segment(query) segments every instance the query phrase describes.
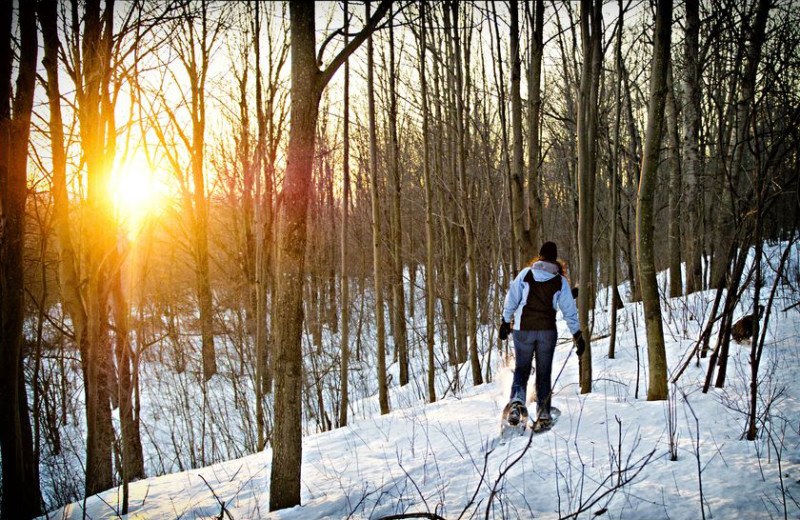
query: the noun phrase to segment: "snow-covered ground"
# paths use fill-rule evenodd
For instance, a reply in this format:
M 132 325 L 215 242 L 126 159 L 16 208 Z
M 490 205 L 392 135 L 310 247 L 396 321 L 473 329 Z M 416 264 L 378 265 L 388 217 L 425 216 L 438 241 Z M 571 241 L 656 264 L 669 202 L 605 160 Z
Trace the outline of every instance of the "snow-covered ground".
M 620 311 L 616 359 L 608 359 L 606 300 L 602 290 L 598 302 L 593 345 L 593 393 L 580 395 L 578 385 L 578 361 L 564 327 L 554 363 L 554 377 L 564 368 L 555 385 L 553 401 L 564 413 L 554 429 L 541 435 L 520 437 L 495 447 L 501 410 L 508 398 L 512 370 L 497 352 L 492 354 L 493 382 L 476 387 L 468 386 L 432 405 L 414 397 L 424 381 L 392 394 L 392 414 L 377 416 L 374 396 L 355 406 L 364 414 L 347 427 L 303 438 L 302 506 L 269 514 L 269 484 L 271 450 L 205 467 L 143 480 L 130 484 L 130 518 L 219 518 L 223 504 L 229 518 L 311 519 L 316 518 L 373 518 L 417 512 L 435 513 L 445 518 L 534 518 L 582 517 L 691 519 L 696 518 L 799 518 L 800 510 L 800 309 L 781 311 L 797 299 L 797 254 L 788 273 L 792 285 L 781 285 L 772 313 L 760 372 L 759 437 L 754 443 L 744 439 L 749 388 L 749 345 L 732 345 L 726 387 L 701 393 L 708 362 L 692 363 L 672 390 L 674 394 L 674 435 L 677 445 L 677 461 L 670 458 L 669 402 L 647 402 L 646 336 L 641 304 L 628 304 Z M 662 301 L 669 368 L 675 371 L 699 335 L 700 323 L 707 317 L 714 293 L 710 292 Z M 50 514 L 49 518 L 117 518 L 122 491 L 113 489 Z M 747 290 L 736 316 L 748 313 L 752 307 L 752 292 Z M 766 303 L 774 276 L 767 274 L 761 300 Z M 777 263 L 780 245 L 767 248 L 772 263 Z M 481 330 L 488 345 L 491 330 Z

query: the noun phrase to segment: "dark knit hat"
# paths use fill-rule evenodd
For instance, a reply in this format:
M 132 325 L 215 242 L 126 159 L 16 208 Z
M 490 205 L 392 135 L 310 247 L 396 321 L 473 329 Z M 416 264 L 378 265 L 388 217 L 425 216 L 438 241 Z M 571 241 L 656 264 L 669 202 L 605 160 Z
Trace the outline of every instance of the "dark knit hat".
M 557 262 L 558 253 L 556 243 L 549 241 L 543 244 L 540 250 L 539 255 L 544 260 L 551 262 Z

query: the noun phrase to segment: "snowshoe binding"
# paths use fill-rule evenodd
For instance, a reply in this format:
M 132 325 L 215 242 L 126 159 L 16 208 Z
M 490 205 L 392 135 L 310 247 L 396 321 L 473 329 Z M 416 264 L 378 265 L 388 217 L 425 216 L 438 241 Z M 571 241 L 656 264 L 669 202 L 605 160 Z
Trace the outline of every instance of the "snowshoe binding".
M 528 420 L 528 409 L 521 403 L 517 401 L 507 404 L 503 411 L 501 422 L 501 438 L 507 439 L 516 435 L 522 435 L 525 431 Z
M 561 414 L 561 410 L 552 406 L 549 417 L 531 417 L 530 427 L 534 434 L 544 433 L 552 428 Z

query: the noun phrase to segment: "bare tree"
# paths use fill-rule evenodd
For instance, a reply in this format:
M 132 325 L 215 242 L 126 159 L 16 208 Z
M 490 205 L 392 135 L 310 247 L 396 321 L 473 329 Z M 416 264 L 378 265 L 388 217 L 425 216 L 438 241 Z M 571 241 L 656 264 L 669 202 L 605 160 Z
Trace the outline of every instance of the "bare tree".
M 12 47 L 12 1 L 7 1 L 0 8 L 0 78 L 0 142 L 0 281 L 0 387 L 0 452 L 2 456 L 2 506 L 0 516 L 3 520 L 34 517 L 42 513 L 38 463 L 34 456 L 33 440 L 28 410 L 22 350 L 24 315 L 24 280 L 23 253 L 26 230 L 25 212 L 28 189 L 27 165 L 29 136 L 36 78 L 36 65 L 38 46 L 35 6 L 32 2 L 19 2 L 19 52 L 16 85 L 12 95 L 11 82 L 14 58 Z
M 348 250 L 347 243 L 349 224 L 350 186 L 351 182 L 350 177 L 350 71 L 349 57 L 344 62 L 343 119 L 343 154 L 342 207 L 341 250 L 340 278 L 341 294 L 340 306 L 341 310 L 341 361 L 340 372 L 341 388 L 339 426 L 343 427 L 347 425 L 349 398 L 349 361 L 350 357 L 349 344 L 349 324 L 350 312 L 349 280 L 347 272 L 347 266 Z M 349 41 L 349 22 L 348 1 L 344 0 L 343 9 L 343 30 L 346 47 Z
M 698 59 L 700 22 L 699 17 L 699 0 L 687 0 L 685 4 L 686 16 L 686 29 L 684 51 L 685 61 L 684 66 L 685 84 L 681 91 L 683 95 L 684 159 L 684 177 L 687 199 L 685 204 L 687 220 L 686 247 L 687 251 L 686 274 L 686 293 L 690 294 L 703 288 L 702 257 L 703 237 L 700 226 L 703 219 L 703 201 L 702 192 L 703 164 L 700 143 L 700 134 L 702 113 L 700 65 Z
M 591 328 L 589 321 L 589 310 L 593 305 L 595 294 L 593 279 L 594 263 L 593 249 L 594 235 L 595 191 L 596 175 L 597 105 L 602 59 L 602 1 L 581 0 L 581 38 L 583 53 L 578 110 L 578 200 L 578 243 L 580 267 L 579 272 L 579 281 L 581 288 L 578 301 L 580 326 L 583 331 L 586 344 L 585 354 L 580 357 L 580 384 L 582 393 L 588 393 L 592 391 Z
M 386 372 L 385 329 L 382 268 L 381 263 L 381 222 L 382 218 L 381 214 L 378 175 L 378 165 L 377 134 L 375 118 L 374 73 L 374 61 L 373 40 L 371 34 L 367 40 L 367 84 L 369 131 L 369 163 L 372 210 L 373 272 L 376 310 L 375 308 L 377 335 L 377 374 L 379 389 L 379 403 L 381 414 L 389 413 L 389 403 Z M 368 1 L 365 5 L 367 18 L 370 18 L 370 6 Z
M 427 29 L 426 20 L 426 3 L 420 0 L 419 7 L 420 11 L 419 66 L 422 110 L 423 154 L 423 180 L 425 187 L 425 199 L 426 215 L 425 219 L 426 239 L 425 285 L 426 291 L 426 340 L 428 359 L 428 375 L 427 379 L 428 387 L 428 398 L 431 403 L 436 401 L 435 378 L 435 331 L 434 327 L 435 309 L 434 275 L 435 271 L 433 244 L 434 237 L 433 220 L 433 182 L 430 169 L 429 158 L 430 137 L 429 132 L 429 116 L 426 69 L 426 49 L 427 45 L 426 36 Z
M 405 300 L 404 283 L 403 240 L 401 210 L 401 188 L 402 184 L 400 162 L 400 151 L 397 132 L 397 110 L 395 45 L 394 38 L 394 25 L 390 23 L 389 30 L 389 116 L 388 114 L 391 181 L 391 224 L 392 298 L 394 304 L 393 323 L 393 336 L 399 364 L 399 380 L 401 387 L 409 382 Z
M 460 210 L 461 226 L 466 248 L 466 271 L 462 269 L 458 272 L 468 277 L 467 286 L 467 302 L 466 309 L 461 306 L 460 316 L 466 317 L 466 330 L 473 384 L 478 385 L 483 384 L 477 345 L 477 268 L 473 225 L 468 205 L 470 189 L 467 174 L 466 164 L 467 158 L 466 137 L 467 127 L 465 109 L 464 81 L 458 20 L 458 2 L 449 2 L 452 10 L 454 43 L 455 77 L 456 126 L 456 161 L 458 172 L 458 205 Z M 460 290 L 460 304 L 463 297 L 463 284 Z
M 672 0 L 662 0 L 657 3 L 654 36 L 653 62 L 650 89 L 650 100 L 648 108 L 648 121 L 644 147 L 644 152 L 637 203 L 637 256 L 647 332 L 649 371 L 648 400 L 664 400 L 668 398 L 666 356 L 663 333 L 660 300 L 656 276 L 654 249 L 653 200 L 657 183 L 656 179 L 667 92 L 667 78 L 670 54 L 672 11 Z
M 615 47 L 615 110 L 613 152 L 613 167 L 611 173 L 611 205 L 609 251 L 610 269 L 611 301 L 610 332 L 608 356 L 612 360 L 615 356 L 615 351 L 617 335 L 617 318 L 620 299 L 617 293 L 619 257 L 617 243 L 617 231 L 619 216 L 619 196 L 620 156 L 621 149 L 620 138 L 620 132 L 622 105 L 622 95 L 621 91 L 622 79 L 622 41 L 625 11 L 622 4 L 622 0 L 618 0 L 619 12 L 616 31 L 617 35 Z
M 681 235 L 681 171 L 680 140 L 678 128 L 678 106 L 674 95 L 675 84 L 673 80 L 672 67 L 670 63 L 667 73 L 666 112 L 667 138 L 669 153 L 669 195 L 668 199 L 669 215 L 668 231 L 669 235 L 669 263 L 670 279 L 669 292 L 670 297 L 677 297 L 683 294 L 683 287 L 681 263 L 681 250 L 682 246 Z
M 540 194 L 541 187 L 540 170 L 541 151 L 540 134 L 542 103 L 541 87 L 542 63 L 544 44 L 543 36 L 544 16 L 544 0 L 536 0 L 534 9 L 531 13 L 527 2 L 526 9 L 529 13 L 529 21 L 532 35 L 528 73 L 528 177 L 529 220 L 530 224 L 529 230 L 530 254 L 534 254 L 536 246 L 542 242 L 543 212 Z
M 530 260 L 534 254 L 529 230 L 524 230 L 524 219 L 527 209 L 524 199 L 524 183 L 523 170 L 524 166 L 522 122 L 522 107 L 520 86 L 521 70 L 519 16 L 519 9 L 517 0 L 510 0 L 510 15 L 511 83 L 510 89 L 511 105 L 511 123 L 513 143 L 511 166 L 511 205 L 513 217 L 513 224 L 517 241 L 516 248 L 520 257 L 520 262 L 524 263 Z
M 203 371 L 206 382 L 217 373 L 216 357 L 214 343 L 213 304 L 210 286 L 208 242 L 208 213 L 205 182 L 203 170 L 204 166 L 206 111 L 206 86 L 212 49 L 223 26 L 220 18 L 209 27 L 208 12 L 205 0 L 201 0 L 200 9 L 195 13 L 191 13 L 188 6 L 184 6 L 184 32 L 180 33 L 176 41 L 180 51 L 178 55 L 189 79 L 190 93 L 191 138 L 186 137 L 185 142 L 190 155 L 190 164 L 192 183 L 193 249 L 196 272 L 197 295 L 199 307 L 201 331 Z M 195 22 L 195 15 L 200 17 L 199 35 Z
M 90 495 L 112 487 L 112 445 L 114 434 L 111 419 L 110 401 L 114 387 L 109 334 L 108 306 L 113 272 L 118 267 L 105 260 L 116 246 L 116 226 L 113 216 L 113 208 L 105 189 L 116 152 L 115 117 L 111 97 L 114 2 L 109 0 L 101 11 L 99 0 L 85 3 L 82 35 L 77 11 L 73 10 L 71 43 L 75 46 L 69 56 L 73 59 L 68 68 L 77 87 L 76 95 L 80 128 L 82 158 L 86 166 L 87 178 L 86 217 L 93 225 L 88 226 L 85 236 L 86 256 L 85 269 L 87 279 L 79 282 L 84 286 L 87 318 L 86 330 L 87 342 L 80 343 L 82 368 L 84 372 L 87 428 L 86 449 L 86 494 Z
M 315 146 L 316 126 L 321 94 L 335 72 L 352 52 L 369 36 L 389 9 L 391 2 L 384 0 L 362 30 L 339 52 L 325 69 L 318 69 L 315 36 L 315 10 L 313 1 L 290 3 L 292 91 L 291 131 L 288 152 L 288 158 L 278 222 L 278 246 L 276 293 L 273 318 L 275 346 L 275 429 L 270 486 L 270 510 L 276 510 L 300 504 L 300 472 L 302 457 L 302 436 L 300 403 L 302 376 L 302 351 L 301 344 L 303 312 L 301 299 L 305 282 L 305 269 L 306 223 Z

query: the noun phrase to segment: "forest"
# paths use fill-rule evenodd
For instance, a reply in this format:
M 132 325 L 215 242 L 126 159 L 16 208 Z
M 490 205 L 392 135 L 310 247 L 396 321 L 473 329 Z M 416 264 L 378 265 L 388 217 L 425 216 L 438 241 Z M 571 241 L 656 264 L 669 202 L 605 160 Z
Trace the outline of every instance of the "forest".
M 514 365 L 514 342 L 497 336 L 507 289 L 547 241 L 555 242 L 575 299 L 586 351 L 566 361 L 574 400 L 606 395 L 608 363 L 636 363 L 625 400 L 661 403 L 650 421 L 674 439 L 677 401 L 714 393 L 739 415 L 729 435 L 764 450 L 797 445 L 800 426 L 790 412 L 780 444 L 771 433 L 779 397 L 798 403 L 800 383 L 789 379 L 783 392 L 764 382 L 777 369 L 797 368 L 800 289 L 800 5 L 792 0 L 373 1 L 7 0 L 0 5 L 0 391 L 1 520 L 35 518 L 82 501 L 84 518 L 89 497 L 116 489 L 109 518 L 125 516 L 146 503 L 132 491 L 136 482 L 268 452 L 262 509 L 232 514 L 208 482 L 213 507 L 193 517 L 257 518 L 311 501 L 313 485 L 306 477 L 310 435 L 352 429 L 432 403 L 458 403 L 484 388 L 500 389 L 502 371 Z M 502 495 L 493 489 L 447 511 L 488 518 Z M 407 509 L 381 514 L 350 504 L 325 517 L 414 518 Z M 775 516 L 788 518 L 800 505 L 796 470 Z M 622 421 L 614 480 L 620 489 L 643 469 L 622 471 Z M 604 503 L 580 500 L 557 517 L 589 516 Z M 735 323 L 746 313 L 749 345 L 737 345 Z M 791 361 L 765 361 L 785 338 Z M 469 467 L 483 484 L 493 476 L 477 458 Z M 698 421 L 696 466 L 689 475 L 701 475 Z M 496 518 L 528 517 L 499 508 Z M 180 511 L 161 512 L 148 517 L 180 517 Z

